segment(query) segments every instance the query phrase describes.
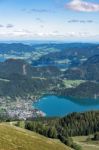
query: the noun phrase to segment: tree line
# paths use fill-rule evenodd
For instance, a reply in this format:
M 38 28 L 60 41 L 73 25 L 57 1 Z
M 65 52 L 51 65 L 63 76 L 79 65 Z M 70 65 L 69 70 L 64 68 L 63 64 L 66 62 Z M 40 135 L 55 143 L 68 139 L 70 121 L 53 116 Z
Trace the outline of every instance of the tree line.
M 47 137 L 51 138 L 60 139 L 63 143 L 76 149 L 77 150 L 82 149 L 79 146 L 74 143 L 73 142 L 71 137 L 74 136 L 78 136 L 94 134 L 94 133 L 99 132 L 99 111 L 89 111 L 91 112 L 77 113 L 73 113 L 66 116 L 62 118 L 47 118 L 39 119 L 32 121 L 26 121 L 22 124 L 23 123 L 19 121 L 17 124 L 17 125 L 25 128 L 29 130 L 34 131 Z

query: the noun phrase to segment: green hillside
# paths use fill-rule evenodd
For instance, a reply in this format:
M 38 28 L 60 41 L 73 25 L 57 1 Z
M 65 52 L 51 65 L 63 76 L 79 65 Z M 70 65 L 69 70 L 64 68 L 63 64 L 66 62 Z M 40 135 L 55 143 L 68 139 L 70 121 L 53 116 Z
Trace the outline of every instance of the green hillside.
M 67 147 L 59 141 L 57 140 L 49 139 L 38 134 L 22 129 L 6 124 L 0 124 L 0 150 L 69 150 L 71 149 Z
M 82 147 L 82 150 L 99 150 L 99 141 L 94 141 L 89 139 L 94 137 L 92 136 L 94 135 L 91 135 L 87 136 L 81 136 L 73 137 L 73 141 L 76 141 L 74 142 Z

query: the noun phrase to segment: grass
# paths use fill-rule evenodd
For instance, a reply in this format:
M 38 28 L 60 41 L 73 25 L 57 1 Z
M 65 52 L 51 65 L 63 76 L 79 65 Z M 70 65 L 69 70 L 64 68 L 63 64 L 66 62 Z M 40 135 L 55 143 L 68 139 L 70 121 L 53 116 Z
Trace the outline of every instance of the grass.
M 85 80 L 63 80 L 63 82 L 66 88 L 74 88 L 80 85 L 80 84 L 85 82 Z
M 11 125 L 4 123 L 6 124 L 2 123 L 4 124 L 0 124 L 0 150 L 70 150 L 70 148 L 69 148 L 63 144 L 58 140 L 56 140 L 50 139 L 40 135 L 33 132 L 28 131 L 23 129 L 17 128 L 19 127 L 13 127 L 15 126 Z
M 76 136 L 78 137 L 73 137 L 74 142 L 81 146 L 82 148 L 82 150 L 99 150 L 99 141 L 86 140 L 88 139 L 88 136 Z M 93 135 L 89 136 L 92 137 L 92 136 Z

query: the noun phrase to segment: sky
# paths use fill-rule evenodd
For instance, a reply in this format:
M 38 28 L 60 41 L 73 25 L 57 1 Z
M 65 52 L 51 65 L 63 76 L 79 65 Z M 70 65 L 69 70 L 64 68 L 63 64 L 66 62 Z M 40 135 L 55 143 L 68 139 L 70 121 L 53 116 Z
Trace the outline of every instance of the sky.
M 0 40 L 52 40 L 73 41 L 87 41 L 98 42 L 99 38 L 99 0 L 0 0 Z

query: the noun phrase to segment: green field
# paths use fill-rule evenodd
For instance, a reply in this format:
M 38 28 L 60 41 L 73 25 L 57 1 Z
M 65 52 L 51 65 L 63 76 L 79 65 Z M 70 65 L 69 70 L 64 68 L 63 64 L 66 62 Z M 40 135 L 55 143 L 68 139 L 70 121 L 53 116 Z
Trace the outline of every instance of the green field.
M 70 148 L 69 148 L 63 144 L 58 140 L 56 140 L 50 139 L 40 135 L 33 132 L 28 131 L 23 129 L 17 128 L 19 127 L 15 127 L 12 125 L 4 124 L 0 124 L 0 150 L 70 150 Z
M 82 147 L 82 150 L 99 150 L 99 141 L 93 141 L 89 140 L 91 141 L 87 140 L 88 138 L 88 136 L 76 136 L 78 137 L 73 137 L 73 141 Z
M 63 80 L 63 82 L 66 88 L 74 88 L 80 85 L 80 84 L 85 82 L 85 80 Z

